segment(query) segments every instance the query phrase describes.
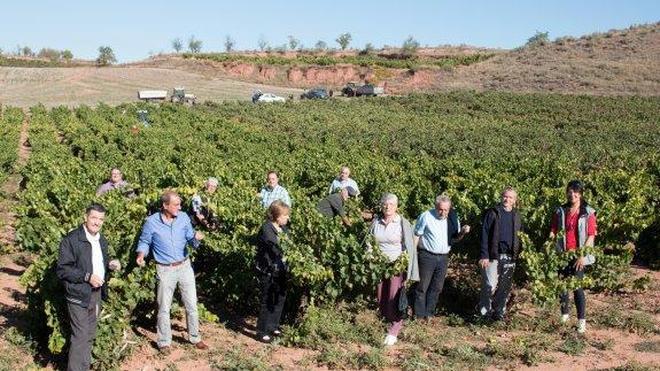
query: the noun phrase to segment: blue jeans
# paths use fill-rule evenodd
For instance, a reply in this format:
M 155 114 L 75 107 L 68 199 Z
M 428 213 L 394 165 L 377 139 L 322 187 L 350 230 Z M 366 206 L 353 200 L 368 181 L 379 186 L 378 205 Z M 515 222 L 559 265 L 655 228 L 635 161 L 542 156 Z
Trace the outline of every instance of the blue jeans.
M 447 254 L 434 254 L 422 249 L 418 249 L 418 255 L 419 275 L 420 279 L 416 286 L 415 291 L 414 313 L 416 318 L 425 318 L 434 315 L 439 296 L 443 288 L 445 278 L 447 271 L 449 259 Z
M 197 306 L 197 298 L 194 273 L 189 258 L 180 265 L 174 267 L 157 264 L 157 277 L 158 281 L 157 300 L 159 308 L 157 319 L 157 343 L 159 347 L 170 346 L 172 339 L 170 316 L 171 306 L 175 289 L 178 285 L 186 312 L 187 324 L 187 328 L 189 336 L 189 341 L 194 344 L 200 342 L 201 338 L 199 334 L 199 324 Z

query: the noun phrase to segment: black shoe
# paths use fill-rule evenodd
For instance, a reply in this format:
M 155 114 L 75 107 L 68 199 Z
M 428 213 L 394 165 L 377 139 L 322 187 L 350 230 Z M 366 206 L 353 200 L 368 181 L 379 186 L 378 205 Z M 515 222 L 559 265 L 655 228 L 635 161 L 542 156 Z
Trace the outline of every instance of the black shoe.
M 270 335 L 266 334 L 262 334 L 257 336 L 257 340 L 264 343 L 270 343 L 274 340 L 273 339 Z

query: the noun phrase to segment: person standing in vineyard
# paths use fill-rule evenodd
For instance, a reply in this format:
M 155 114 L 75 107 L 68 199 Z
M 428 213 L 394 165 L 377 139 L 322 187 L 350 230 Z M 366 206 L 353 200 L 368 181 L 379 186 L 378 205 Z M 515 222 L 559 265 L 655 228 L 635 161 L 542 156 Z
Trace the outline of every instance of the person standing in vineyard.
M 261 203 L 264 208 L 268 208 L 272 202 L 276 200 L 280 200 L 286 204 L 287 206 L 291 207 L 291 200 L 287 190 L 279 184 L 279 177 L 276 171 L 271 170 L 267 174 L 267 184 L 262 187 L 258 196 L 261 200 Z
M 593 247 L 597 231 L 596 212 L 583 198 L 584 187 L 581 181 L 573 180 L 568 183 L 566 190 L 567 202 L 555 210 L 552 220 L 550 237 L 554 239 L 561 231 L 564 235 L 557 238 L 557 250 L 561 252 L 568 251 L 578 251 L 577 257 L 559 272 L 560 276 L 565 277 L 575 276 L 581 280 L 584 276 L 584 268 L 594 263 L 596 258 L 592 255 L 579 253 L 582 248 Z M 578 333 L 586 333 L 586 300 L 583 288 L 578 288 L 573 291 L 578 320 Z M 560 294 L 561 310 L 561 322 L 566 323 L 569 319 L 570 308 L 568 291 Z
M 259 276 L 261 291 L 261 306 L 257 324 L 257 338 L 263 342 L 272 342 L 272 337 L 281 335 L 279 327 L 286 296 L 288 268 L 285 262 L 280 245 L 280 236 L 288 233 L 287 225 L 290 214 L 290 207 L 280 200 L 274 200 L 267 210 L 267 220 L 261 227 L 257 240 L 257 251 L 255 259 L 255 267 Z
M 360 193 L 357 183 L 350 177 L 350 169 L 346 166 L 342 166 L 339 174 L 331 183 L 329 189 L 328 194 L 332 194 L 337 192 L 338 190 L 343 189 L 349 187 L 354 188 L 356 196 Z
M 486 211 L 483 218 L 479 264 L 482 276 L 482 283 L 480 295 L 479 312 L 483 317 L 491 313 L 494 320 L 503 320 L 507 301 L 511 289 L 516 262 L 520 249 L 520 242 L 516 233 L 522 230 L 521 216 L 515 206 L 517 199 L 517 192 L 511 187 L 507 187 L 502 191 L 500 204 Z
M 443 288 L 449 260 L 448 255 L 452 244 L 460 241 L 471 230 L 469 225 L 460 226 L 458 215 L 452 207 L 450 198 L 444 195 L 438 195 L 435 201 L 435 208 L 422 213 L 416 223 L 414 231 L 414 244 L 418 249 L 419 281 L 415 289 L 414 313 L 416 318 L 426 320 L 434 314 L 439 295 Z
M 381 199 L 381 206 L 382 214 L 373 221 L 370 230 L 383 253 L 389 258 L 390 262 L 397 261 L 404 251 L 408 254 L 408 265 L 407 272 L 382 280 L 377 287 L 377 298 L 381 315 L 389 322 L 387 334 L 383 345 L 390 346 L 395 344 L 399 333 L 403 325 L 403 317 L 399 307 L 399 295 L 406 295 L 403 288 L 407 279 L 413 282 L 419 281 L 419 274 L 417 260 L 417 252 L 413 244 L 413 234 L 410 222 L 398 213 L 398 199 L 396 195 L 387 192 Z
M 220 223 L 217 218 L 209 208 L 210 197 L 216 192 L 218 186 L 218 182 L 217 178 L 211 177 L 207 179 L 204 185 L 204 189 L 194 195 L 191 202 L 192 216 L 195 225 L 199 224 L 203 226 L 208 230 L 214 231 L 218 228 Z
M 96 192 L 96 196 L 100 196 L 110 191 L 118 189 L 126 191 L 126 196 L 131 197 L 135 196 L 134 192 L 130 188 L 129 183 L 124 180 L 121 170 L 117 168 L 111 169 L 110 178 L 107 182 L 99 186 Z
M 195 276 L 185 247 L 189 244 L 197 249 L 204 236 L 201 232 L 195 232 L 187 214 L 181 212 L 181 198 L 175 191 L 167 190 L 161 196 L 162 210 L 146 218 L 138 243 L 136 263 L 142 268 L 145 264 L 144 258 L 152 251 L 156 264 L 156 270 L 158 279 L 157 300 L 159 306 L 157 320 L 158 348 L 165 354 L 169 354 L 172 338 L 170 319 L 170 311 L 174 292 L 178 284 L 186 312 L 189 341 L 198 349 L 205 350 L 209 347 L 203 342 L 199 333 L 199 326 Z
M 76 229 L 68 233 L 60 243 L 59 254 L 56 267 L 56 273 L 59 279 L 63 282 L 69 315 L 71 332 L 67 371 L 85 371 L 90 369 L 91 361 L 91 352 L 96 332 L 97 322 L 100 313 L 102 301 L 107 298 L 107 278 L 109 270 L 119 270 L 121 266 L 118 260 L 108 261 L 108 242 L 100 232 L 105 219 L 106 208 L 99 204 L 91 204 L 85 211 L 84 223 Z

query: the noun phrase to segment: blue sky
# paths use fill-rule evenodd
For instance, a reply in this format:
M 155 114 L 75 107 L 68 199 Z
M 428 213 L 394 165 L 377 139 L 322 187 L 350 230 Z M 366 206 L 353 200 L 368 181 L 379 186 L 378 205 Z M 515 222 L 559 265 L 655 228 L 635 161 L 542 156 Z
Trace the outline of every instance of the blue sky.
M 236 42 L 236 49 L 255 49 L 262 34 L 272 47 L 286 43 L 288 35 L 292 35 L 310 48 L 320 39 L 332 46 L 337 46 L 334 40 L 341 32 L 351 32 L 353 39 L 351 46 L 359 48 L 370 42 L 377 47 L 384 45 L 399 45 L 410 34 L 423 45 L 464 44 L 479 46 L 509 48 L 520 46 L 537 31 L 548 31 L 551 38 L 568 35 L 575 36 L 638 24 L 660 21 L 660 0 L 597 1 L 593 0 L 517 1 L 512 0 L 444 1 L 363 1 L 328 0 L 262 1 L 258 0 L 236 1 L 136 1 L 114 0 L 101 2 L 93 1 L 36 1 L 4 2 L 0 16 L 0 47 L 5 51 L 14 51 L 17 45 L 28 45 L 35 51 L 43 47 L 72 50 L 76 57 L 95 58 L 100 45 L 111 46 L 120 61 L 140 60 L 152 53 L 171 51 L 170 42 L 177 37 L 187 40 L 191 34 L 203 41 L 203 51 L 223 50 L 225 36 L 230 35 Z

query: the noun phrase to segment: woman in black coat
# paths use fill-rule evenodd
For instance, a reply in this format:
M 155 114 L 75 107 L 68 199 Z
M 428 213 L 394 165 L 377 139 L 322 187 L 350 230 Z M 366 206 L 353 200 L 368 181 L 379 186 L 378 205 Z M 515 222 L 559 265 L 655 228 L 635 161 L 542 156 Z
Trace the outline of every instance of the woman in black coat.
M 267 219 L 261 228 L 257 240 L 256 268 L 259 276 L 261 291 L 261 307 L 257 325 L 257 338 L 264 342 L 270 342 L 273 336 L 280 335 L 279 325 L 286 296 L 287 278 L 288 268 L 284 260 L 279 244 L 279 236 L 283 233 L 287 233 L 287 228 L 290 212 L 290 207 L 281 201 L 276 199 L 269 207 L 267 211 Z

